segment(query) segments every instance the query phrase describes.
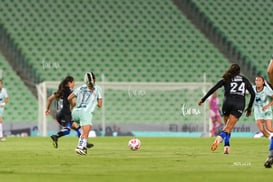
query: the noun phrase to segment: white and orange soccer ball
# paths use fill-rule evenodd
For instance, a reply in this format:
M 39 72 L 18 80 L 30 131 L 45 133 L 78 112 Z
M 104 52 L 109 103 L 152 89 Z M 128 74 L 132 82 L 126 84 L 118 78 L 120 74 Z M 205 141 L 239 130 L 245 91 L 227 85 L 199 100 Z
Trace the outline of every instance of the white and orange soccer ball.
M 135 151 L 140 149 L 141 145 L 141 141 L 139 139 L 135 138 L 131 139 L 130 139 L 128 143 L 128 147 L 132 150 Z

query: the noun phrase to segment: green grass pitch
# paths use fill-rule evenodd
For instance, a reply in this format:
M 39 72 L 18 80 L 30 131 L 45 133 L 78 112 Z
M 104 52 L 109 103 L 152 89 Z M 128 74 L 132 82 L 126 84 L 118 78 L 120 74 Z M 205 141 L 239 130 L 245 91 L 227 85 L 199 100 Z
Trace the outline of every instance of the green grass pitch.
M 224 156 L 222 144 L 215 152 L 210 152 L 210 145 L 214 139 L 212 138 L 192 138 L 146 137 L 140 138 L 143 147 L 138 151 L 132 151 L 126 146 L 130 137 L 103 137 L 91 138 L 89 141 L 95 144 L 95 147 L 89 150 L 87 156 L 80 156 L 76 154 L 74 150 L 77 143 L 77 137 L 64 137 L 59 140 L 59 148 L 54 150 L 49 137 L 35 137 L 15 138 L 7 138 L 7 142 L 0 142 L 0 180 L 4 182 L 24 182 L 22 181 L 39 182 L 83 181 L 104 182 L 132 182 L 136 181 L 141 182 L 166 182 L 183 181 L 195 182 L 199 181 L 206 182 L 214 182 L 219 181 L 223 182 L 264 181 L 272 179 L 273 169 L 266 169 L 263 165 L 265 159 L 268 154 L 268 140 L 264 138 L 260 139 L 246 138 L 232 138 L 232 143 L 231 154 Z

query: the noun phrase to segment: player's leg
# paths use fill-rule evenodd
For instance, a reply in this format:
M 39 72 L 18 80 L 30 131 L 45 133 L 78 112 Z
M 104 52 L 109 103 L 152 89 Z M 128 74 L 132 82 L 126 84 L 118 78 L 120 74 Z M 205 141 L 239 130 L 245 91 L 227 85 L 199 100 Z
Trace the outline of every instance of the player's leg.
M 5 139 L 3 133 L 3 120 L 1 116 L 0 119 L 0 141 L 5 141 Z
M 273 137 L 271 137 L 270 141 L 269 150 L 269 154 L 264 164 L 265 167 L 267 168 L 271 168 L 273 163 Z
M 260 132 L 262 132 L 264 136 L 268 138 L 270 135 L 267 130 L 268 130 L 267 127 L 270 126 L 271 127 L 269 123 L 267 125 L 267 121 L 266 123 L 263 119 L 257 119 L 256 122 L 257 127 L 259 128 Z
M 214 151 L 215 151 L 220 143 L 224 140 L 226 136 L 226 132 L 224 130 L 220 132 L 220 133 L 216 138 L 211 146 L 211 150 Z M 224 122 L 226 126 L 227 123 L 229 118 L 228 114 L 226 117 L 224 114 Z
M 4 109 L 2 108 L 0 108 L 0 141 L 5 141 L 5 139 L 3 133 L 3 121 L 2 117 L 4 113 Z
M 78 144 L 76 150 L 77 153 L 81 155 L 86 155 L 87 153 L 87 147 L 89 132 L 91 131 L 92 127 L 92 113 L 88 112 L 86 112 L 80 111 L 80 122 L 82 133 L 79 139 Z
M 81 136 L 81 132 L 80 129 L 81 131 L 81 126 L 79 126 L 77 122 L 72 121 L 72 129 L 76 131 L 78 138 Z M 85 147 L 90 148 L 92 148 L 94 145 L 95 144 L 89 143 L 87 141 L 87 146 Z
M 52 143 L 54 148 L 58 148 L 58 139 L 63 136 L 71 134 L 70 133 L 71 123 L 66 121 L 65 118 L 57 118 L 58 123 L 63 127 L 60 131 L 56 132 L 58 133 L 50 136 L 52 140 Z
M 80 132 L 81 127 L 79 126 L 77 122 L 72 121 L 72 129 L 76 131 L 78 137 L 82 136 L 81 135 L 81 130 Z

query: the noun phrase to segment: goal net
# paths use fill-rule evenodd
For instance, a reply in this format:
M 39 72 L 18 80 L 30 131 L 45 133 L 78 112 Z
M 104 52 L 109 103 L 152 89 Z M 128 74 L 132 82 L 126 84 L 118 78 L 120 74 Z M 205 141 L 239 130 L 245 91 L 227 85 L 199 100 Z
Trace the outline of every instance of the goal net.
M 93 129 L 100 132 L 103 135 L 109 135 L 109 132 L 113 133 L 118 132 L 122 134 L 145 131 L 156 132 L 154 131 L 173 132 L 198 132 L 208 136 L 209 130 L 209 121 L 207 104 L 203 104 L 201 108 L 197 104 L 198 101 L 210 87 L 211 83 L 200 82 L 200 83 L 177 83 L 139 82 L 107 82 L 103 81 L 97 83 L 103 89 L 103 107 L 95 109 L 93 120 Z M 47 100 L 48 96 L 54 92 L 58 87 L 59 82 L 50 81 L 46 81 L 37 85 L 39 108 L 39 112 L 38 135 L 43 136 L 48 136 L 48 124 L 52 121 L 47 121 L 48 119 L 45 114 Z M 76 86 L 83 84 L 79 83 Z

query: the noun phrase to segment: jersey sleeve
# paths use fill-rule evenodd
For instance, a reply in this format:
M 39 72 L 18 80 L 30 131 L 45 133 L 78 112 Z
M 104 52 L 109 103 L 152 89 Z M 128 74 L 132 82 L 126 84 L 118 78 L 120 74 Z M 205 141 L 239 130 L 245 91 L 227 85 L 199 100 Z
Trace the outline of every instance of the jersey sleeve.
M 205 96 L 202 96 L 204 97 L 200 100 L 203 102 L 212 94 L 218 89 L 224 85 L 224 80 L 221 80 L 219 81 L 209 90 Z
M 246 90 L 250 93 L 251 97 L 247 108 L 250 109 L 251 109 L 255 98 L 255 92 L 252 85 L 251 84 L 248 79 L 244 78 L 244 81 L 246 86 Z
M 77 96 L 78 96 L 80 89 L 80 87 L 76 88 L 72 93 L 73 93 Z
M 270 97 L 272 97 L 273 95 L 273 91 L 270 87 L 269 89 L 266 85 L 265 89 L 266 87 L 266 95 Z
M 4 97 L 7 98 L 8 98 L 8 94 L 7 89 L 3 88 Z
M 102 99 L 103 98 L 101 86 L 100 88 L 98 85 L 97 90 L 97 97 L 98 99 Z

